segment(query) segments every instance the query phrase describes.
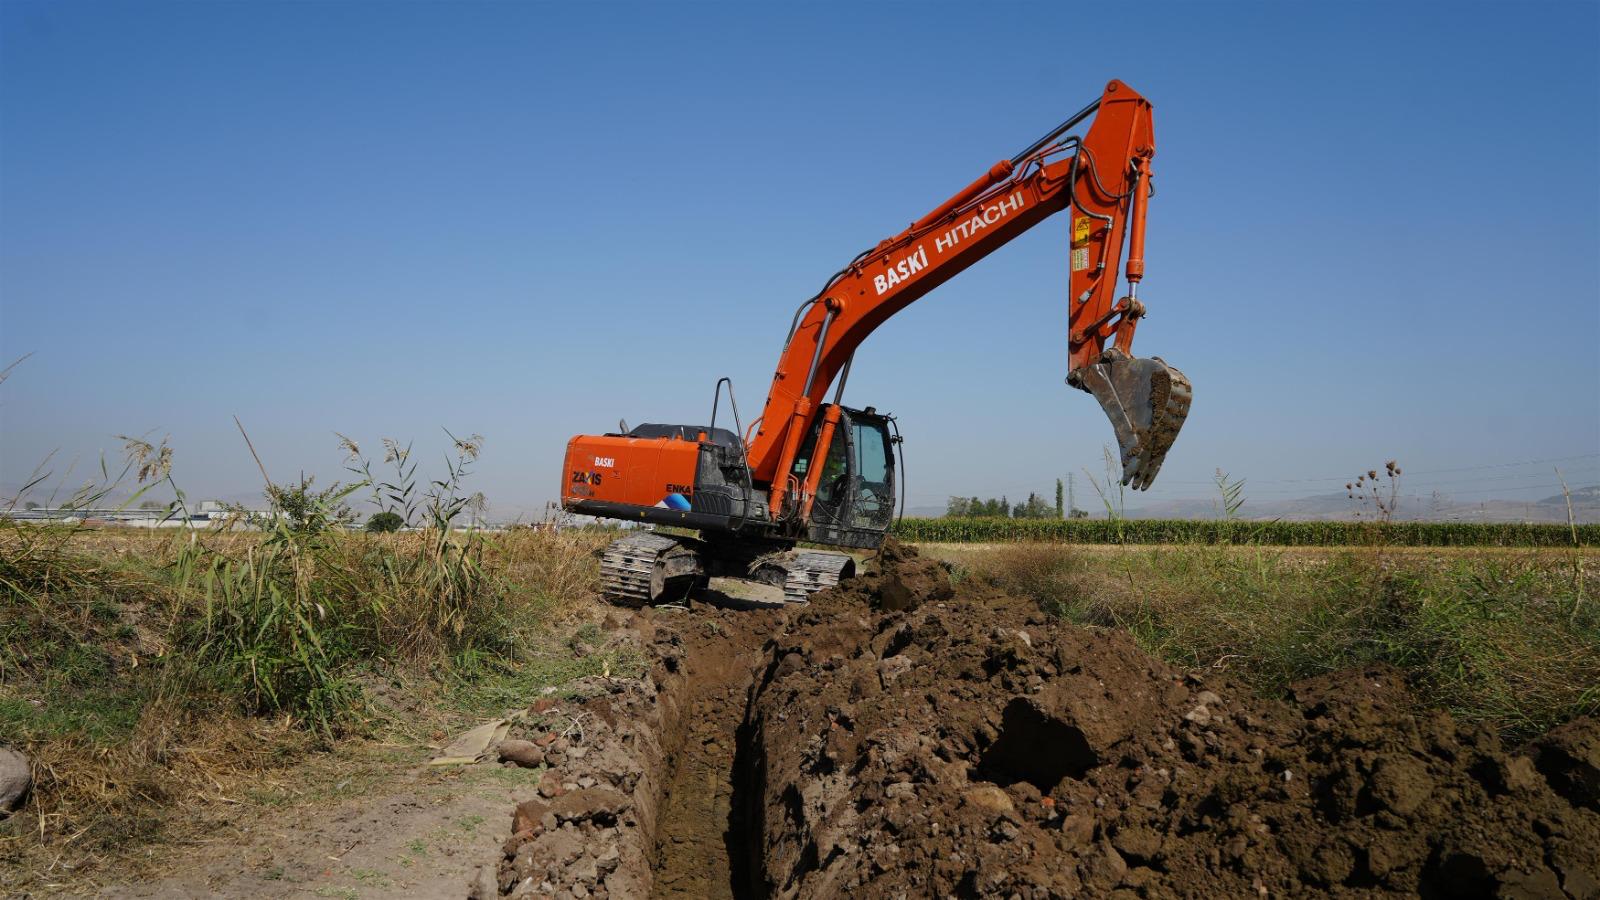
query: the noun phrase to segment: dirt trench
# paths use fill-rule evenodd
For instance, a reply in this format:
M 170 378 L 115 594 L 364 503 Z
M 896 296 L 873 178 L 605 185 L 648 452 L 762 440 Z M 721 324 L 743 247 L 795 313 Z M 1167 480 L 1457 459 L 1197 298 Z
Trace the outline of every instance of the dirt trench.
M 758 896 L 756 844 L 748 839 L 752 818 L 742 787 L 753 755 L 745 735 L 745 718 L 755 679 L 765 670 L 774 636 L 786 628 L 786 611 L 697 603 L 692 610 L 649 609 L 612 616 L 610 641 L 634 645 L 650 659 L 650 672 L 640 680 L 593 679 L 576 686 L 576 698 L 538 708 L 536 717 L 511 735 L 546 750 L 540 760 L 546 767 L 537 798 L 517 806 L 500 862 L 482 868 L 470 894 L 482 900 L 492 896 L 571 898 L 708 898 L 734 900 Z M 552 738 L 565 722 L 587 721 L 577 739 Z
M 1023 602 L 964 586 L 958 595 L 938 563 L 893 550 L 882 569 L 781 613 L 716 609 L 636 613 L 617 633 L 649 650 L 652 675 L 578 702 L 583 710 L 605 709 L 607 726 L 586 730 L 584 756 L 552 759 L 550 797 L 519 813 L 495 882 L 477 890 L 531 897 L 1136 897 L 1292 896 L 1600 898 L 1600 723 L 1578 719 L 1522 747 L 1504 747 L 1492 732 L 1416 706 L 1399 671 L 1379 668 L 1337 673 L 1295 686 L 1283 699 L 1262 699 L 1223 676 L 1180 672 L 1143 653 L 1125 633 L 1064 625 Z
M 782 628 L 783 617 L 770 612 L 706 610 L 669 633 L 684 640 L 685 654 L 681 678 L 666 690 L 667 712 L 665 771 L 657 817 L 652 896 L 660 898 L 705 898 L 709 900 L 741 900 L 752 896 L 756 846 L 749 840 L 750 812 L 743 790 L 749 782 L 746 772 L 752 757 L 744 722 L 755 676 L 760 670 L 774 628 Z

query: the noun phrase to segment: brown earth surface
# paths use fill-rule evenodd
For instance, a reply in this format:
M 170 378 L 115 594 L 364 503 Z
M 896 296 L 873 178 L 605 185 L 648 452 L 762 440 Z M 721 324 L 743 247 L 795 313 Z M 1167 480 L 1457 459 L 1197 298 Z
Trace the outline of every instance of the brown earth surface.
M 1492 732 L 1416 706 L 1398 670 L 1344 672 L 1297 685 L 1284 700 L 1263 700 L 1223 676 L 1184 674 L 1147 655 L 1126 634 L 1064 625 L 1021 601 L 951 584 L 941 564 L 897 547 L 884 553 L 882 568 L 789 611 L 644 610 L 615 625 L 615 639 L 638 641 L 656 660 L 647 679 L 613 684 L 581 704 L 596 723 L 583 734 L 583 757 L 554 759 L 538 802 L 521 806 L 502 859 L 473 889 L 478 896 L 860 897 L 1191 897 L 1246 896 L 1600 897 L 1600 726 L 1577 720 L 1523 747 L 1505 748 Z M 532 725 L 524 738 L 548 739 Z
M 504 810 L 532 792 L 536 780 L 532 773 L 483 764 L 464 769 L 428 767 L 426 750 L 405 750 L 372 759 L 355 772 L 273 774 L 286 788 L 317 784 L 316 797 L 267 809 L 243 806 L 192 840 L 160 848 L 153 859 L 135 861 L 131 871 L 113 868 L 96 872 L 98 886 L 66 868 L 53 882 L 40 885 L 36 894 L 86 893 L 119 898 L 296 898 L 461 897 L 464 883 L 504 839 Z

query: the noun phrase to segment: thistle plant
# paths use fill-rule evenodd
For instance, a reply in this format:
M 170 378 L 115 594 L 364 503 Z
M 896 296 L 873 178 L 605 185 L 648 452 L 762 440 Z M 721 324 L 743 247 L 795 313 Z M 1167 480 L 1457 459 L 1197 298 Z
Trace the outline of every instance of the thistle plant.
M 1356 519 L 1386 524 L 1390 522 L 1398 509 L 1402 470 L 1396 461 L 1391 459 L 1385 463 L 1382 479 L 1376 469 L 1369 470 L 1345 485 L 1347 497 L 1355 503 Z

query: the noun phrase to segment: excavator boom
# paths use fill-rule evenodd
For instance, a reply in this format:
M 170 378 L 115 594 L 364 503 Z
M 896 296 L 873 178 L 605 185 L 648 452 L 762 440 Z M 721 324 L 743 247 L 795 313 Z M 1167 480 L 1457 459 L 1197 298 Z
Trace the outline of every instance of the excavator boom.
M 1123 83 L 1112 80 L 1099 99 L 1011 159 L 999 161 L 981 177 L 897 235 L 860 254 L 799 309 L 748 452 L 753 478 L 772 485 L 771 509 L 784 510 L 789 487 L 784 477 L 829 388 L 864 339 L 889 317 L 1046 218 L 1070 208 L 1068 382 L 1095 395 L 1112 422 L 1122 453 L 1124 484 L 1148 488 L 1187 415 L 1190 387 L 1183 375 L 1158 360 L 1137 361 L 1129 356 L 1136 327 L 1145 310 L 1135 294 L 1144 274 L 1144 232 L 1154 146 L 1151 103 Z M 1126 245 L 1128 296 L 1116 298 L 1117 272 Z M 1082 138 L 1067 133 L 1092 114 L 1094 123 Z
M 760 416 L 744 428 L 727 379 L 719 381 L 708 426 L 644 425 L 604 435 L 579 435 L 568 444 L 563 507 L 577 513 L 700 530 L 699 538 L 657 534 L 630 535 L 605 551 L 601 568 L 609 595 L 632 601 L 652 602 L 674 588 L 722 575 L 760 580 L 794 601 L 852 574 L 855 563 L 845 554 L 795 548 L 798 541 L 846 547 L 877 547 L 893 521 L 898 433 L 893 419 L 871 408 L 850 409 L 841 402 L 851 360 L 860 344 L 891 316 L 1056 212 L 1069 212 L 1067 383 L 1094 395 L 1111 422 L 1121 451 L 1124 485 L 1148 489 L 1186 419 L 1192 392 L 1188 379 L 1157 357 L 1132 356 L 1133 334 L 1146 311 L 1136 292 L 1145 272 L 1144 235 L 1155 149 L 1150 102 L 1123 83 L 1111 80 L 1100 98 L 1013 157 L 1005 159 L 902 231 L 854 257 L 795 312 Z M 735 430 L 715 427 L 725 385 Z M 1082 136 L 1072 130 L 1093 117 Z

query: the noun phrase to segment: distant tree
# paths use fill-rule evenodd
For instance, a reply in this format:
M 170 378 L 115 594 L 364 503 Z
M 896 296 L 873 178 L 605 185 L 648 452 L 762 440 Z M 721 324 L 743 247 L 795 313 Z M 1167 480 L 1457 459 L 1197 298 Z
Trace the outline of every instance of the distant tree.
M 1055 482 L 1055 517 L 1058 519 L 1064 518 L 1064 487 L 1061 479 L 1057 478 Z
M 982 499 L 975 497 L 948 497 L 945 516 L 964 518 L 1035 518 L 1046 519 L 1056 517 L 1058 512 L 1048 501 L 1034 493 L 1030 493 L 1026 502 L 1020 502 L 1013 506 L 1006 497 Z
M 24 508 L 27 510 L 35 510 L 40 508 L 40 504 L 33 501 L 29 501 L 24 504 Z
M 155 500 L 147 500 L 141 502 L 138 507 L 140 510 L 155 511 L 166 509 L 167 505 Z
M 1055 507 L 1031 491 L 1026 502 L 1017 504 L 1012 511 L 1012 517 L 1020 519 L 1047 519 L 1056 517 Z
M 388 533 L 397 531 L 404 525 L 404 520 L 398 513 L 391 511 L 382 511 L 371 516 L 366 522 L 365 531 L 373 533 Z

